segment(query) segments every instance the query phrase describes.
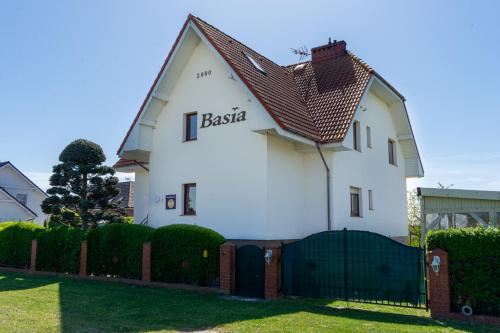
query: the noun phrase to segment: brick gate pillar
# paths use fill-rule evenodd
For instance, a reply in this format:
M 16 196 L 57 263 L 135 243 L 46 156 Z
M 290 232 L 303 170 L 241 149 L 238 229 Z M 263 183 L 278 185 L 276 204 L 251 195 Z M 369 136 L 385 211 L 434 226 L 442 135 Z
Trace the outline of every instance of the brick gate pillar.
M 80 260 L 80 266 L 79 275 L 82 276 L 87 276 L 87 270 L 88 250 L 88 245 L 87 240 L 83 240 L 81 243 Z
M 36 271 L 37 250 L 37 244 L 38 246 L 37 239 L 33 239 L 32 241 L 31 250 L 30 269 L 32 272 Z
M 428 253 L 428 274 L 427 274 L 429 281 L 428 285 L 429 291 L 429 305 L 432 318 L 442 317 L 446 317 L 450 315 L 450 292 L 448 266 L 448 253 L 441 249 L 434 249 Z M 431 266 L 433 260 L 435 256 L 440 257 L 440 268 L 438 273 L 434 272 Z
M 271 250 L 272 257 L 271 261 L 265 263 L 265 276 L 264 295 L 266 299 L 274 299 L 279 297 L 281 293 L 281 246 L 268 246 L 270 247 L 265 247 L 264 251 L 265 255 Z
M 146 242 L 144 244 L 143 242 L 143 247 L 142 268 L 142 281 L 147 283 L 151 282 L 151 244 L 150 242 Z
M 226 243 L 220 246 L 220 288 L 223 293 L 228 294 L 233 294 L 235 290 L 235 266 L 236 248 L 235 244 L 230 243 Z

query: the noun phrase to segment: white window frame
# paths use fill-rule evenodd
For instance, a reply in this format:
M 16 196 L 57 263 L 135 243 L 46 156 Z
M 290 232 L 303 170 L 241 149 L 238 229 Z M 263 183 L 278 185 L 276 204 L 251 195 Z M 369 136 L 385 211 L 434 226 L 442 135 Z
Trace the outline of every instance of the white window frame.
M 354 121 L 353 124 L 353 149 L 359 152 L 361 152 L 361 140 L 360 125 L 359 121 Z
M 358 187 L 352 186 L 350 186 L 349 196 L 349 200 L 350 206 L 349 204 L 350 213 L 350 217 L 363 217 L 362 200 L 362 189 Z M 353 214 L 353 194 L 356 194 L 358 198 L 358 214 Z
M 366 126 L 366 134 L 367 146 L 368 148 L 372 148 L 372 143 L 371 132 L 371 128 L 370 126 Z
M 369 189 L 371 190 L 368 190 L 368 196 L 369 206 L 369 210 L 373 211 L 374 209 L 373 194 L 373 190 Z
M 398 166 L 397 165 L 397 144 L 395 140 L 391 138 L 388 138 L 388 161 L 390 165 Z M 391 158 L 391 152 L 392 154 L 392 161 Z

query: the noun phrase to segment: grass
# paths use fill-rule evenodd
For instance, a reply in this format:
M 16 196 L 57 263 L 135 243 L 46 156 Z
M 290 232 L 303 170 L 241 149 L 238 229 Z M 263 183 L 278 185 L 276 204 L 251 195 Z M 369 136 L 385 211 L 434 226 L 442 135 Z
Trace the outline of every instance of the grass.
M 340 302 L 327 302 L 323 300 L 285 299 L 277 301 L 247 302 L 214 295 L 167 289 L 159 289 L 108 282 L 89 281 L 66 278 L 0 272 L 0 332 L 158 332 L 208 330 L 238 332 L 413 332 L 499 332 L 498 327 L 487 326 L 453 321 L 442 322 L 431 319 L 425 310 Z

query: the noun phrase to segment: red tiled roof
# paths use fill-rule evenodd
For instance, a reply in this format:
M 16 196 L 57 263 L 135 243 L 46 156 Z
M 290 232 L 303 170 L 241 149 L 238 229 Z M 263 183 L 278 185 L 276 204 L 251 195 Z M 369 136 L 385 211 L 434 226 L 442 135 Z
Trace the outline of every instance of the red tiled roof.
M 113 168 L 118 168 L 122 167 L 133 166 L 137 165 L 137 163 L 135 160 L 131 160 L 120 158 L 113 166 Z
M 202 20 L 190 14 L 172 49 L 173 51 L 190 19 L 211 44 L 220 54 L 278 124 L 284 129 L 320 143 L 336 142 L 342 141 L 347 132 L 357 107 L 372 75 L 376 76 L 404 100 L 404 97 L 400 94 L 363 61 L 348 51 L 332 60 L 321 61 L 316 63 L 304 62 L 304 68 L 299 71 L 294 71 L 296 65 L 280 66 Z M 171 51 L 146 98 L 128 133 L 118 151 L 119 153 L 151 94 L 152 90 L 171 55 Z M 264 69 L 265 74 L 256 69 L 244 53 L 249 55 Z

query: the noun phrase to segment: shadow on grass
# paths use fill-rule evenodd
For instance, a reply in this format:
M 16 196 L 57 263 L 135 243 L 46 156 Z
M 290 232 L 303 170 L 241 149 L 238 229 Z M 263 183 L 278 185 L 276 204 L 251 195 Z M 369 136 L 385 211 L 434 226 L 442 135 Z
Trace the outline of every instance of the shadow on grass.
M 386 312 L 384 306 L 374 307 L 362 305 L 356 308 L 335 308 L 327 305 L 331 303 L 323 300 L 282 300 L 270 302 L 248 302 L 224 299 L 217 295 L 202 294 L 177 290 L 163 289 L 107 282 L 76 280 L 67 278 L 43 277 L 0 272 L 0 302 L 2 291 L 15 290 L 23 290 L 56 283 L 58 287 L 50 297 L 59 297 L 61 316 L 61 332 L 110 332 L 129 332 L 167 330 L 187 331 L 212 329 L 223 325 L 247 322 L 246 330 L 253 330 L 251 320 L 274 318 L 269 323 L 256 322 L 254 328 L 262 331 L 301 330 L 300 325 L 311 331 L 328 330 L 342 321 L 350 330 L 362 320 L 371 324 L 399 324 L 423 331 L 448 327 L 462 329 L 471 332 L 481 332 L 494 331 L 492 327 L 483 326 L 451 321 L 441 323 L 427 317 L 419 316 L 423 311 L 388 308 Z M 277 316 L 295 315 L 287 320 L 279 321 Z M 322 326 L 314 327 L 316 320 L 322 320 Z M 340 332 L 345 326 L 338 326 Z M 306 323 L 299 321 L 311 321 Z

